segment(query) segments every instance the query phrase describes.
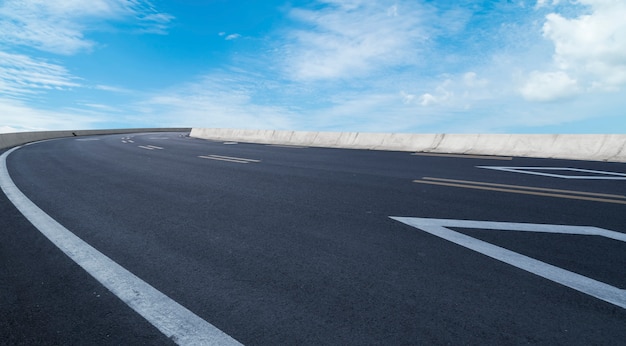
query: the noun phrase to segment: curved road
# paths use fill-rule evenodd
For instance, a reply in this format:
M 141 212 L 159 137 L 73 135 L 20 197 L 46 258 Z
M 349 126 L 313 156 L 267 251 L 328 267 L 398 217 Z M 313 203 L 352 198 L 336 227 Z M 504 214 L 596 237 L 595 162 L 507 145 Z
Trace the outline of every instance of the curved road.
M 20 191 L 56 222 L 169 299 L 244 345 L 308 344 L 621 344 L 626 338 L 626 284 L 626 242 L 620 239 L 626 232 L 626 164 L 499 157 L 416 155 L 408 153 L 275 146 L 198 140 L 181 133 L 146 133 L 51 140 L 21 147 L 6 156 L 7 173 Z M 0 199 L 0 344 L 160 344 L 185 343 L 176 337 L 170 339 L 79 266 L 30 223 L 3 194 Z M 550 268 L 544 277 L 522 266 L 541 267 Z M 510 257 L 510 263 L 487 253 L 491 248 Z M 551 277 L 563 274 L 568 281 L 576 273 L 570 286 Z M 600 236 L 575 233 L 602 230 Z

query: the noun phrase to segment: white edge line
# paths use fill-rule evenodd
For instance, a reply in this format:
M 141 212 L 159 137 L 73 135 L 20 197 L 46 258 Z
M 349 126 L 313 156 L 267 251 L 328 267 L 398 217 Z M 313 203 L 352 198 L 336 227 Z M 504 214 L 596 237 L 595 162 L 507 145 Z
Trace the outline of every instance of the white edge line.
M 621 289 L 607 284 L 526 256 L 449 229 L 438 223 L 436 219 L 429 224 L 424 223 L 424 219 L 405 217 L 389 217 L 395 220 L 472 250 L 521 269 L 589 295 L 626 309 L 626 290 Z M 446 220 L 450 221 L 459 221 L 462 225 L 464 220 Z M 467 225 L 464 227 L 473 228 L 477 227 Z
M 142 280 L 85 242 L 48 215 L 25 196 L 16 186 L 9 175 L 6 162 L 8 155 L 21 147 L 16 147 L 6 152 L 0 156 L 0 186 L 8 198 L 29 221 L 56 246 L 93 277 L 165 335 L 179 345 L 242 345 L 234 339 Z

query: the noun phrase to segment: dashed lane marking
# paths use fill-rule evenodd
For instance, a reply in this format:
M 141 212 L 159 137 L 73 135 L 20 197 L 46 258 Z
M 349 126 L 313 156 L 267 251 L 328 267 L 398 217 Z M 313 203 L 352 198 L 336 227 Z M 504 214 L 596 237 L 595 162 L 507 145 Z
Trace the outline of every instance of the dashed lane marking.
M 210 155 L 206 156 L 202 155 L 204 156 L 198 156 L 199 158 L 230 162 L 237 163 L 247 164 L 248 163 L 257 163 L 262 161 L 260 160 L 244 158 L 216 155 Z
M 452 230 L 449 228 L 459 228 L 489 230 L 508 231 L 536 232 L 566 234 L 600 236 L 619 241 L 626 242 L 626 234 L 595 227 L 516 223 L 457 220 L 419 218 L 405 217 L 390 217 L 390 218 L 477 252 L 563 285 L 626 309 L 626 290 L 615 287 L 607 284 L 541 261 L 469 236 Z
M 620 195 L 599 194 L 584 192 L 580 192 L 565 190 L 548 189 L 540 188 L 488 183 L 436 178 L 423 177 L 423 180 L 413 180 L 414 183 L 473 189 L 482 190 L 530 195 L 550 197 L 589 201 L 618 204 L 626 204 L 626 199 L 621 199 L 625 197 Z M 602 197 L 611 197 L 617 199 L 604 198 Z
M 156 289 L 85 242 L 63 226 L 39 208 L 22 193 L 13 182 L 7 170 L 6 158 L 14 151 L 21 147 L 16 147 L 6 152 L 0 156 L 0 187 L 7 197 L 26 218 L 45 236 L 56 246 L 81 267 L 119 298 L 148 321 L 171 340 L 180 345 L 241 345 L 239 342 Z

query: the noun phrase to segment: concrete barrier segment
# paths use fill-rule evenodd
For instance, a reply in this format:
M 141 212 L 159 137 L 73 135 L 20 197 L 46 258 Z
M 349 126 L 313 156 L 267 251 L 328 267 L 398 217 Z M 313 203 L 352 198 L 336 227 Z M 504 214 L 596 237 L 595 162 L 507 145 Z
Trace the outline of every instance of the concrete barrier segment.
M 190 137 L 216 140 L 285 145 L 356 149 L 422 152 L 525 157 L 550 158 L 601 161 L 626 162 L 626 135 L 618 134 L 598 135 L 584 134 L 580 135 L 568 134 L 426 134 L 391 133 L 336 132 L 285 131 L 273 130 L 247 130 L 200 128 L 192 128 Z

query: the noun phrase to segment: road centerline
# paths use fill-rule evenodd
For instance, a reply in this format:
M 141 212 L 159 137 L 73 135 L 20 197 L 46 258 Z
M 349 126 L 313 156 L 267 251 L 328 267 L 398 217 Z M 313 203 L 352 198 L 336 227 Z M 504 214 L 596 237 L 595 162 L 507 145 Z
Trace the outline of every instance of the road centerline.
M 538 191 L 533 191 L 520 186 L 517 188 L 511 188 L 495 186 L 483 186 L 483 185 L 492 183 L 477 183 L 479 184 L 468 182 L 466 183 L 450 181 L 439 181 L 427 180 L 428 176 L 422 179 L 424 180 L 413 180 L 414 183 L 445 186 L 472 189 L 520 194 L 569 199 L 581 200 L 598 202 L 620 204 L 626 204 L 626 200 L 604 198 L 600 197 L 586 196 L 581 194 L 577 195 L 570 193 L 576 193 L 573 191 L 561 190 L 562 193 L 558 193 Z M 623 198 L 623 196 L 616 195 L 614 198 Z M 565 192 L 569 193 L 571 194 L 566 194 Z

